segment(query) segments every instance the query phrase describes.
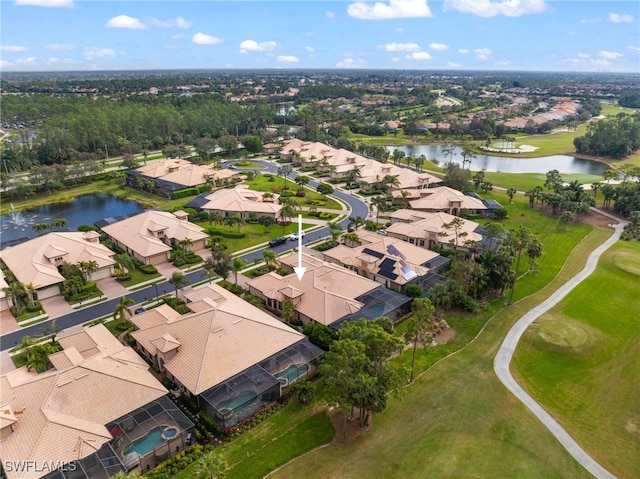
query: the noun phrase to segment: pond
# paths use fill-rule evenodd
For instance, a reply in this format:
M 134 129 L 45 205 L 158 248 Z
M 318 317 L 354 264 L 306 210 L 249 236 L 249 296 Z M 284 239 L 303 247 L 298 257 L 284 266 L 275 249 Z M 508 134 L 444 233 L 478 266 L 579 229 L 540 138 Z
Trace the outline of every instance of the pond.
M 69 224 L 64 228 L 74 232 L 80 224 L 90 224 L 108 217 L 124 216 L 142 211 L 144 207 L 133 201 L 119 198 L 113 195 L 101 194 L 92 194 L 77 197 L 67 202 L 53 203 L 20 211 L 14 211 L 0 217 L 0 245 L 8 242 L 27 237 L 32 238 L 39 234 L 33 230 L 33 225 L 44 223 L 51 224 L 57 219 L 65 219 Z
M 604 163 L 562 155 L 557 155 L 535 158 L 501 157 L 478 154 L 472 160 L 470 170 L 479 171 L 513 173 L 545 173 L 551 170 L 555 169 L 562 173 L 572 173 L 601 175 L 608 167 Z M 451 160 L 442 151 L 444 145 L 416 145 L 414 146 L 386 147 L 393 153 L 397 148 L 409 155 L 416 157 L 424 154 L 428 160 L 436 159 L 441 166 L 450 161 L 462 165 L 461 149 L 457 146 Z

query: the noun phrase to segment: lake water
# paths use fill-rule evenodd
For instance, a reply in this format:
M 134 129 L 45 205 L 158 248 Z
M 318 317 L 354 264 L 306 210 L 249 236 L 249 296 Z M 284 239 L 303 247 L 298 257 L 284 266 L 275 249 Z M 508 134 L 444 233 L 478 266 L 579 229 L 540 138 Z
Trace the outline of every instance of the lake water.
M 562 173 L 575 173 L 601 175 L 607 169 L 607 165 L 599 162 L 562 155 L 558 155 L 536 158 L 500 157 L 479 154 L 472 159 L 470 169 L 474 171 L 479 171 L 513 173 L 544 173 L 555 169 Z M 462 165 L 461 149 L 457 146 L 451 160 L 442 152 L 443 145 L 417 145 L 414 146 L 386 147 L 393 153 L 397 148 L 409 155 L 416 157 L 424 154 L 428 160 L 436 159 L 441 166 L 450 161 Z M 469 168 L 468 163 L 464 166 Z
M 124 216 L 144 210 L 138 203 L 130 200 L 121 199 L 112 195 L 102 194 L 92 194 L 77 197 L 70 201 L 45 205 L 14 213 L 7 214 L 0 217 L 0 244 L 26 237 L 32 238 L 38 235 L 33 229 L 33 224 L 44 223 L 52 223 L 57 219 L 66 219 L 68 223 L 67 229 L 74 232 L 80 224 L 90 224 L 108 217 Z

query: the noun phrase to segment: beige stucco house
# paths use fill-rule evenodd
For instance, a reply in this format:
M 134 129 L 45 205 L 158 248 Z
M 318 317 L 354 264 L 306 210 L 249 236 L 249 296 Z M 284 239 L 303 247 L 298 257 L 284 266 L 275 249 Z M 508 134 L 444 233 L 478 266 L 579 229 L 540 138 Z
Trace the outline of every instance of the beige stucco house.
M 391 225 L 386 229 L 388 236 L 403 240 L 421 247 L 430 248 L 435 245 L 451 246 L 456 244 L 464 249 L 467 242 L 481 243 L 483 239 L 483 235 L 477 232 L 480 225 L 473 221 L 456 217 L 447 213 L 438 212 L 434 213 L 404 209 L 390 213 Z M 453 220 L 461 222 L 457 228 L 452 225 Z
M 487 206 L 480 200 L 457 190 L 444 186 L 440 186 L 435 188 L 411 190 L 407 190 L 409 196 L 400 192 L 393 193 L 394 202 L 403 202 L 408 201 L 411 209 L 429 212 L 444 212 L 457 217 L 463 208 L 471 213 L 484 214 L 487 210 Z
M 91 280 L 97 280 L 108 277 L 112 274 L 115 263 L 112 257 L 115 253 L 99 243 L 99 235 L 93 231 L 87 232 L 54 232 L 43 235 L 0 251 L 0 258 L 12 272 L 18 281 L 24 284 L 33 284 L 37 291 L 39 301 L 60 294 L 59 286 L 65 279 L 57 269 L 64 264 L 76 264 L 81 261 L 95 261 L 98 269 L 91 274 Z
M 291 367 L 305 368 L 303 376 L 313 371 L 312 362 L 318 355 L 317 348 L 306 341 L 304 335 L 214 283 L 185 295 L 192 313 L 179 315 L 165 306 L 131 317 L 136 329 L 132 334 L 142 354 L 155 364 L 182 391 L 197 399 L 199 405 L 224 427 L 236 424 L 279 398 L 281 383 L 277 375 Z M 305 356 L 305 350 L 313 353 L 311 357 Z M 288 375 L 286 385 L 294 380 Z
M 199 186 L 209 183 L 213 185 L 221 184 L 226 179 L 230 179 L 238 175 L 240 172 L 223 168 L 217 169 L 210 165 L 198 165 L 182 159 L 171 158 L 154 161 L 137 169 L 127 171 L 127 182 L 133 187 L 137 177 L 152 180 L 159 194 L 169 195 L 174 191 L 186 188 Z
M 205 248 L 208 235 L 203 228 L 188 221 L 188 214 L 180 211 L 172 213 L 157 211 L 146 211 L 141 213 L 102 227 L 102 229 L 116 245 L 124 249 L 128 253 L 137 259 L 147 264 L 159 264 L 168 261 L 171 247 L 179 245 L 181 241 L 189 240 L 190 244 L 185 246 L 193 251 Z
M 304 324 L 310 321 L 337 328 L 343 321 L 363 317 L 372 319 L 381 316 L 386 316 L 392 319 L 404 313 L 409 299 L 387 290 L 377 282 L 359 275 L 355 272 L 340 265 L 331 263 L 314 256 L 312 250 L 303 247 L 302 260 L 303 266 L 308 268 L 300 281 L 292 269 L 298 265 L 298 253 L 291 253 L 280 258 L 280 267 L 291 272 L 285 276 L 272 272 L 254 279 L 248 283 L 249 291 L 264 300 L 268 309 L 280 313 L 287 299 L 293 303 L 295 311 L 295 319 Z
M 428 274 L 432 268 L 439 264 L 440 255 L 435 252 L 419 247 L 395 238 L 357 229 L 356 233 L 359 238 L 359 244 L 352 247 L 341 245 L 323 252 L 325 261 L 337 264 L 356 272 L 360 275 L 381 284 L 394 291 L 404 292 L 405 285 L 418 282 Z
M 193 425 L 166 397 L 167 389 L 148 371 L 148 365 L 130 347 L 124 346 L 102 325 L 57 338 L 63 350 L 48 357 L 54 368 L 41 374 L 29 371 L 23 367 L 0 376 L 0 459 L 5 476 L 10 479 L 27 479 L 45 477 L 49 479 L 67 477 L 97 479 L 107 478 L 119 471 L 136 467 L 145 471 L 186 446 L 186 435 Z M 144 437 L 153 427 L 171 428 L 172 437 L 157 442 L 153 450 L 143 453 L 134 443 Z
M 274 194 L 273 198 L 265 199 L 262 192 L 251 190 L 245 185 L 239 185 L 233 188 L 227 188 L 218 190 L 204 197 L 206 202 L 201 206 L 201 210 L 219 212 L 223 217 L 238 214 L 247 219 L 253 212 L 258 216 L 268 216 L 276 218 L 282 207 L 278 202 L 278 195 Z

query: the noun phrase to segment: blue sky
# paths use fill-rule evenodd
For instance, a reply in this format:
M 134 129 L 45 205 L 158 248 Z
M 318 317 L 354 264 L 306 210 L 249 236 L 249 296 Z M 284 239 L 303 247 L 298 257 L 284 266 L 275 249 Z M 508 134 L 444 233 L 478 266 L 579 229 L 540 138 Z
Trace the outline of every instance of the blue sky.
M 640 72 L 640 4 L 636 1 L 453 0 L 314 1 L 310 0 L 282 1 L 259 0 L 237 1 L 96 1 L 67 0 L 1 0 L 0 69 L 9 71 L 121 70 L 211 68 L 350 68 L 436 70 L 447 69 L 555 71 L 585 71 Z

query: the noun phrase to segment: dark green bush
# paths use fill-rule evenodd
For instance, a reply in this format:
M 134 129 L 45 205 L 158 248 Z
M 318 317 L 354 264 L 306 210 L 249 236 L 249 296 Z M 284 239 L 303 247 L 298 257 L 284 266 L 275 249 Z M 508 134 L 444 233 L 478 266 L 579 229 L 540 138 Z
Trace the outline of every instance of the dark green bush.
M 27 311 L 30 312 L 36 312 L 41 310 L 42 308 L 40 301 L 36 300 L 35 300 L 32 305 L 27 304 Z
M 210 235 L 214 235 L 221 236 L 225 238 L 231 238 L 235 239 L 244 238 L 247 234 L 242 232 L 226 231 L 217 229 L 214 227 L 215 228 L 210 228 L 209 227 L 208 232 Z
M 157 274 L 158 272 L 157 268 L 154 266 L 150 264 L 144 264 L 137 267 L 138 270 L 145 274 L 149 274 L 149 275 L 153 274 Z
M 189 196 L 193 196 L 199 194 L 199 192 L 198 188 L 193 187 L 191 188 L 187 188 L 180 190 L 175 191 L 171 193 L 171 199 L 176 199 L 183 198 Z

